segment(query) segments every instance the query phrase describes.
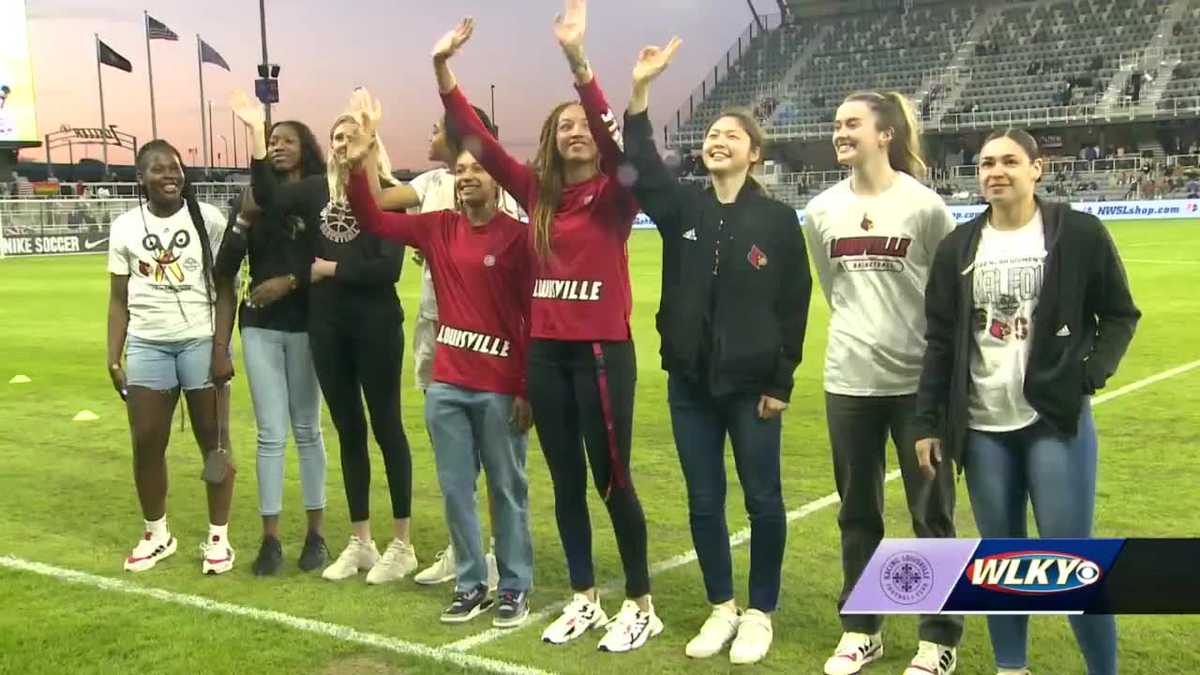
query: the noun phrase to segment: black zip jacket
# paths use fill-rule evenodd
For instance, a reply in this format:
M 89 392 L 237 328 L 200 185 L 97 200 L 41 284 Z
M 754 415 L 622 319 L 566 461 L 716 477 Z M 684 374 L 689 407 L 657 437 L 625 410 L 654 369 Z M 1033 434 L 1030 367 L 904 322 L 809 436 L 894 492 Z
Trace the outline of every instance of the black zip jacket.
M 764 394 L 785 402 L 790 399 L 794 370 L 801 361 L 812 283 L 806 247 L 795 210 L 767 196 L 750 180 L 731 205 L 721 205 L 713 190 L 678 183 L 667 169 L 656 149 L 648 114 L 625 115 L 624 138 L 626 156 L 637 172 L 633 189 L 639 203 L 658 228 L 663 240 L 662 293 L 656 324 L 661 337 L 662 368 L 708 385 L 713 396 L 741 393 Z
M 333 278 L 310 286 L 310 314 L 325 311 L 324 303 L 389 298 L 398 303 L 394 287 L 399 278 L 403 256 L 403 247 L 360 230 L 348 204 L 330 204 L 327 178 L 323 175 L 308 176 L 292 183 L 281 183 L 267 160 L 254 159 L 252 163 L 252 183 L 254 200 L 266 211 L 278 212 L 284 219 L 295 214 L 303 219 L 313 256 L 337 262 L 337 269 Z M 294 271 L 301 285 L 308 285 L 311 272 L 311 260 Z
M 1102 388 L 1115 371 L 1131 340 L 1141 313 L 1134 304 L 1125 271 L 1108 231 L 1095 216 L 1072 210 L 1068 205 L 1040 201 L 1047 250 L 1042 289 L 1034 311 L 1029 359 L 1023 390 L 1030 405 L 1061 434 L 1074 436 L 1084 397 Z M 980 238 L 990 214 L 990 208 L 969 223 L 959 226 L 942 241 L 936 252 L 926 290 L 927 345 L 917 398 L 917 438 L 934 437 L 943 439 L 945 457 L 961 462 L 967 433 L 971 345 L 973 340 L 973 269 Z
M 239 196 L 232 204 L 228 226 L 215 262 L 216 275 L 232 279 L 237 273 L 244 258 L 249 257 L 250 288 L 254 287 L 271 278 L 296 273 L 297 288 L 276 301 L 264 307 L 251 307 L 243 300 L 238 311 L 239 326 L 289 332 L 303 332 L 307 330 L 308 299 L 305 284 L 308 275 L 301 276 L 296 272 L 306 267 L 310 269 L 313 256 L 303 220 L 298 215 L 284 216 L 276 211 L 263 212 L 256 223 L 244 234 L 240 234 L 232 227 L 241 208 L 243 196 Z

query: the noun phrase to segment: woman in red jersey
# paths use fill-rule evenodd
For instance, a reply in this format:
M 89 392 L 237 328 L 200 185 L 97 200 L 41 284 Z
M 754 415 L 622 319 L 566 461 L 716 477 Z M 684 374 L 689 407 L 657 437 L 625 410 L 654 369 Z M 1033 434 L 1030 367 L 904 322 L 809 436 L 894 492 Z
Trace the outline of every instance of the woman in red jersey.
M 465 143 L 487 171 L 531 214 L 531 236 L 534 252 L 528 390 L 535 425 L 554 483 L 556 518 L 575 594 L 559 618 L 544 631 L 542 640 L 560 645 L 606 623 L 608 630 L 600 642 L 600 650 L 623 652 L 638 648 L 663 629 L 651 602 L 647 559 L 645 518 L 629 474 L 636 361 L 630 330 L 631 298 L 626 245 L 638 207 L 632 193 L 615 176 L 622 154 L 614 117 L 582 51 L 587 18 L 585 0 L 567 0 L 565 12 L 555 21 L 555 33 L 572 69 L 580 101 L 557 105 L 543 125 L 537 157 L 532 168 L 507 154 L 481 123 L 457 84 L 447 62 L 471 36 L 475 23 L 469 18 L 439 40 L 432 53 L 438 84 L 449 117 L 464 130 Z M 612 521 L 626 577 L 626 600 L 613 622 L 607 622 L 595 586 L 586 495 L 588 463 Z

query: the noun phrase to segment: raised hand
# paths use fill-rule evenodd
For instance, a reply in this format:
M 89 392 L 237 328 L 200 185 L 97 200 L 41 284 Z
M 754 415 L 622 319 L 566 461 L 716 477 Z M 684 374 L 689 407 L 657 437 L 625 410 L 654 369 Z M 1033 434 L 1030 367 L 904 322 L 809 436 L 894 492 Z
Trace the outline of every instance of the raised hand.
M 453 57 L 470 38 L 475 26 L 475 19 L 468 17 L 460 22 L 455 28 L 447 32 L 436 42 L 432 51 L 432 58 L 443 61 Z
M 673 37 L 665 47 L 647 46 L 640 50 L 637 61 L 633 70 L 633 78 L 636 83 L 647 83 L 653 80 L 666 69 L 682 42 L 679 37 Z
M 349 106 L 350 113 L 357 123 L 357 128 L 351 136 L 346 149 L 346 161 L 350 164 L 355 166 L 362 162 L 375 147 L 375 140 L 379 122 L 382 116 L 382 110 L 380 102 L 372 97 L 365 88 L 357 88 L 353 94 Z
M 230 99 L 230 106 L 239 119 L 253 130 L 258 129 L 264 129 L 265 123 L 265 114 L 261 103 L 251 99 L 243 90 L 235 90 Z
M 560 45 L 569 56 L 576 54 L 582 55 L 583 40 L 586 32 L 587 6 L 586 0 L 564 0 L 564 9 L 562 14 L 556 15 L 554 23 L 554 29 L 555 35 Z

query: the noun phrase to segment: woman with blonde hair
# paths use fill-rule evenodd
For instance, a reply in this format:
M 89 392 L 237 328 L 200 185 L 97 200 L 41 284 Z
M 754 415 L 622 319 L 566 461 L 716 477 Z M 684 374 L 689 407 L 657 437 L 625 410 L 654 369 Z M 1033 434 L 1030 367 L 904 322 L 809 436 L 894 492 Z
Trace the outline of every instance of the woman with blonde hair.
M 948 471 L 931 480 L 920 473 L 915 456 L 915 401 L 925 344 L 924 291 L 936 246 L 955 224 L 941 197 L 921 183 L 927 170 L 921 156 L 919 129 L 910 103 L 899 93 L 858 92 L 847 97 L 837 109 L 832 140 L 838 162 L 850 168 L 850 176 L 816 196 L 806 207 L 806 234 L 815 269 L 831 311 L 824 375 L 826 411 L 837 490 L 842 500 L 839 515 L 844 581 L 838 607 L 842 606 L 884 534 L 883 510 L 887 436 L 895 445 L 914 530 L 918 537 L 954 537 L 954 482 Z M 962 617 L 929 614 L 920 619 L 918 651 L 904 675 L 948 675 L 955 670 L 962 631 Z M 851 675 L 882 656 L 881 616 L 841 615 L 844 633 L 823 671 L 828 675 Z
M 400 275 L 403 248 L 361 230 L 348 202 L 345 188 L 350 172 L 346 159 L 347 146 L 359 127 L 353 112 L 338 116 L 330 130 L 331 157 L 326 174 L 281 184 L 267 162 L 262 108 L 242 95 L 236 97 L 233 108 L 253 133 L 252 187 L 255 201 L 263 208 L 303 218 L 315 257 L 310 266 L 297 271 L 297 284 L 308 289 L 310 307 L 308 328 L 318 380 L 339 437 L 342 470 L 353 533 L 346 548 L 323 573 L 323 577 L 337 582 L 368 570 L 366 583 L 377 584 L 398 580 L 414 570 L 418 563 L 408 537 L 412 487 L 411 454 L 400 416 L 400 376 L 403 347 L 403 313 L 394 287 Z M 361 404 L 365 397 L 372 429 L 383 456 L 392 505 L 393 539 L 381 557 L 371 537 L 369 514 L 370 463 L 367 444 L 367 421 Z M 366 163 L 369 181 L 377 186 L 396 184 L 383 144 L 377 142 L 374 160 Z M 357 91 L 351 108 L 370 100 L 366 91 Z

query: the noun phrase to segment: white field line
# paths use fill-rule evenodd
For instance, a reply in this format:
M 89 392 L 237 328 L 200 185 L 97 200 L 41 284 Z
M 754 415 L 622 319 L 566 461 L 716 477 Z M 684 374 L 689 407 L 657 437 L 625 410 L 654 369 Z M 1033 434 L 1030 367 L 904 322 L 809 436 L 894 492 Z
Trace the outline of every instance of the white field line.
M 222 602 L 195 595 L 183 594 L 140 585 L 120 579 L 101 576 L 26 560 L 11 556 L 0 556 L 0 567 L 50 577 L 64 582 L 143 597 L 212 613 L 226 614 L 279 625 L 328 638 L 357 644 L 473 670 L 506 675 L 547 675 L 547 671 L 500 660 L 476 656 L 381 635 L 357 630 L 352 627 L 299 617 L 279 612 Z
M 1171 264 L 1194 265 L 1200 264 L 1200 261 L 1194 260 L 1175 260 L 1153 259 L 1123 258 L 1122 262 L 1133 263 L 1156 264 Z
M 519 628 L 503 630 L 499 629 L 490 629 L 444 645 L 444 649 L 465 652 L 509 635 L 526 627 L 543 625 L 547 620 L 561 611 L 566 604 L 560 601 L 531 614 L 528 621 Z M 1098 405 L 1158 382 L 1200 367 L 1200 359 L 1151 376 L 1092 398 L 1092 405 Z M 806 517 L 841 501 L 835 491 L 787 513 L 786 518 L 789 523 Z M 697 560 L 697 552 L 693 549 L 652 565 L 650 571 L 652 576 L 678 568 Z M 730 535 L 730 547 L 747 543 L 750 538 L 750 528 L 746 527 Z M 620 591 L 620 583 L 613 583 L 600 588 L 601 593 L 610 593 Z M 897 469 L 886 474 L 885 482 L 891 482 L 901 475 Z

